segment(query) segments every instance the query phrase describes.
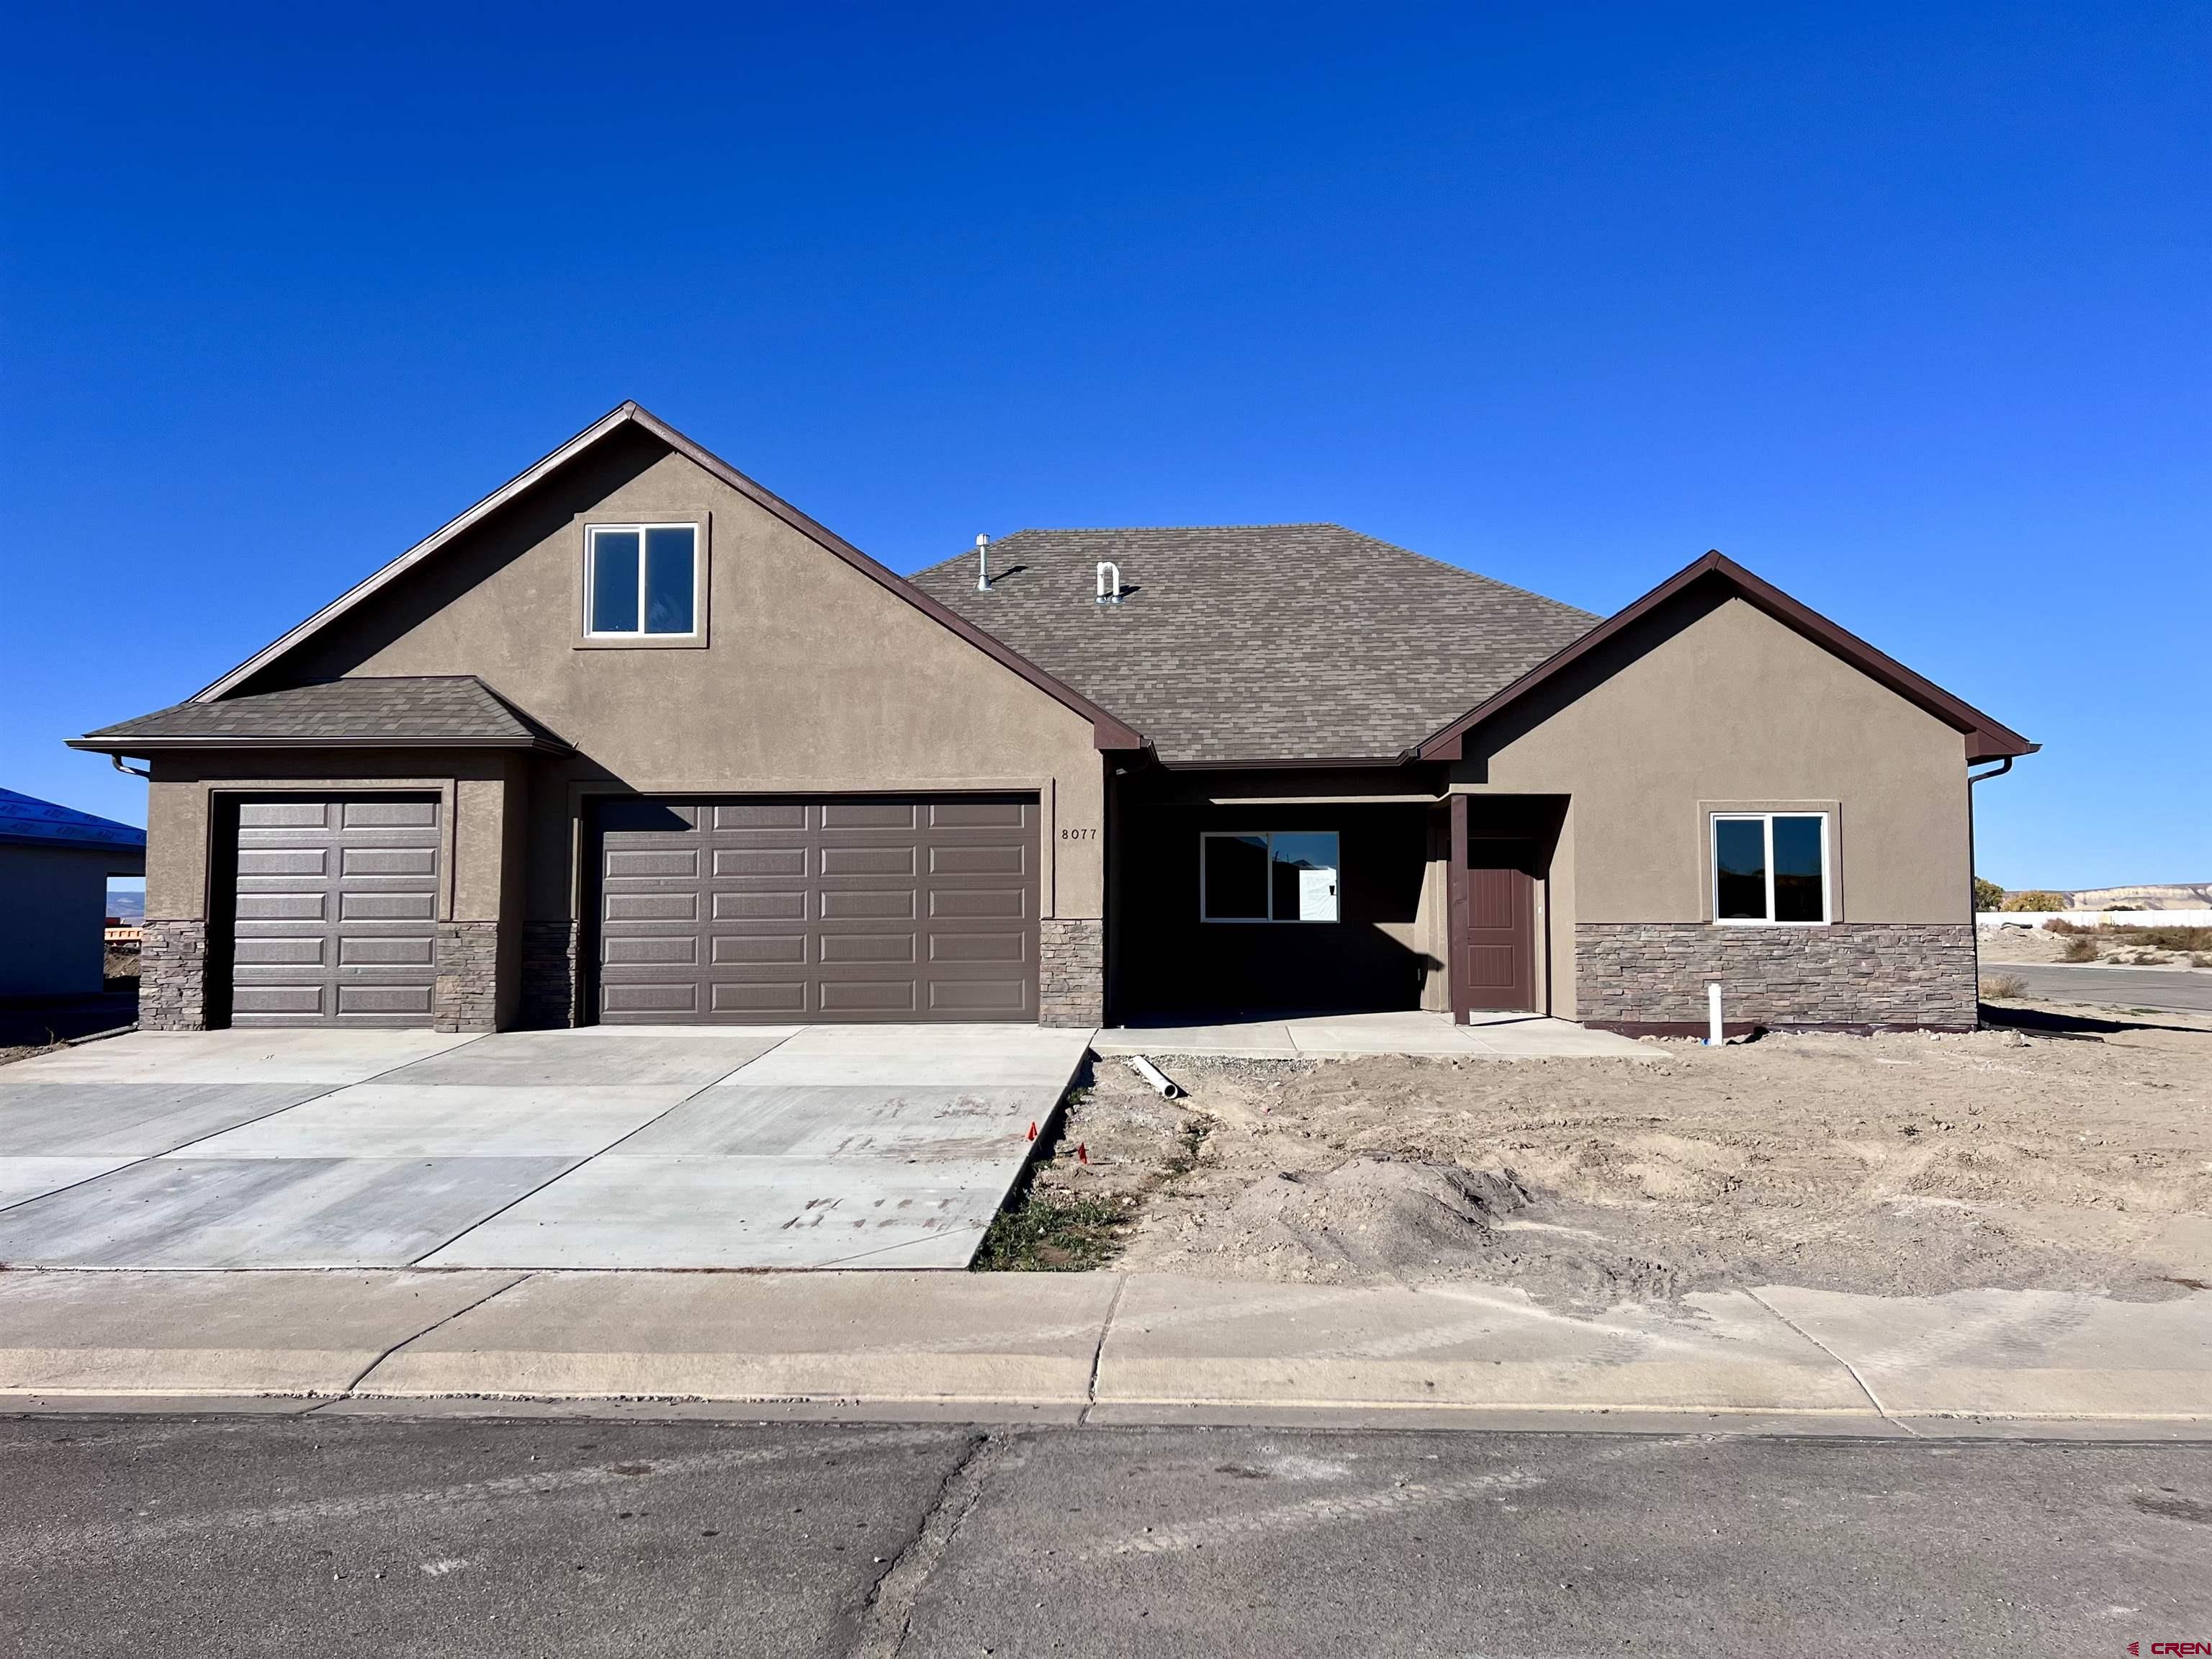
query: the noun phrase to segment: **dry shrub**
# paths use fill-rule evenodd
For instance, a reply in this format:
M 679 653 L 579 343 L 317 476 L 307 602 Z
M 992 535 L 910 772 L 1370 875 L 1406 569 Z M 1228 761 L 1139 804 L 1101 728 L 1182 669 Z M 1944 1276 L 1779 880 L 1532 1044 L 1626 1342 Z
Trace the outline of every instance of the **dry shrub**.
M 2061 952 L 2060 961 L 2069 963 L 2089 963 L 2098 961 L 2100 953 L 2095 936 L 2084 933 L 2077 933 L 2067 939 Z
M 2054 917 L 2043 923 L 2041 930 L 2061 935 L 2075 934 L 2091 931 L 2062 917 Z
M 1992 1000 L 2014 1000 L 2024 995 L 2028 988 L 2024 979 L 2014 974 L 2000 974 L 1984 978 L 1980 983 L 1980 994 L 1984 999 Z
M 2130 925 L 2106 927 L 2099 930 L 2112 944 L 2123 946 L 2177 952 L 2212 951 L 2212 927 L 2147 927 Z

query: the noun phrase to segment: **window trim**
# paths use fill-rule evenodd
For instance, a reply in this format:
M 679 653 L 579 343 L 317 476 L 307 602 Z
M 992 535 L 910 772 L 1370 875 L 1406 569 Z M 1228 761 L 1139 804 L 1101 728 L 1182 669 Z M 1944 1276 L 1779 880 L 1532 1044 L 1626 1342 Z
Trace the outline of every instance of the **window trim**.
M 1707 896 L 1711 925 L 1747 927 L 1820 927 L 1835 924 L 1836 909 L 1833 873 L 1834 855 L 1833 813 L 1824 808 L 1718 809 L 1708 811 L 1705 854 L 1708 873 Z M 1788 921 L 1775 918 L 1776 901 L 1773 820 L 1781 817 L 1816 818 L 1820 823 L 1822 915 L 1817 920 Z M 1758 822 L 1763 824 L 1766 915 L 1759 918 L 1726 917 L 1720 915 L 1718 827 L 1723 822 Z
M 617 519 L 578 515 L 574 521 L 580 537 L 575 550 L 577 608 L 574 647 L 580 649 L 665 649 L 704 648 L 709 642 L 710 519 L 706 513 Z M 693 627 L 687 634 L 644 632 L 646 565 L 643 538 L 647 531 L 687 529 L 693 532 Z M 595 631 L 592 627 L 592 584 L 597 533 L 633 532 L 640 536 L 640 631 L 632 632 Z
M 1297 926 L 1315 927 L 1340 925 L 1343 916 L 1342 832 L 1336 830 L 1200 830 L 1199 850 L 1199 921 L 1201 926 Z M 1277 835 L 1328 835 L 1337 841 L 1337 862 L 1334 868 L 1336 879 L 1336 915 L 1327 921 L 1273 915 L 1273 843 Z M 1255 836 L 1264 839 L 1267 846 L 1269 876 L 1267 886 L 1270 915 L 1264 917 L 1213 917 L 1207 914 L 1206 882 L 1206 842 L 1213 839 L 1249 840 Z

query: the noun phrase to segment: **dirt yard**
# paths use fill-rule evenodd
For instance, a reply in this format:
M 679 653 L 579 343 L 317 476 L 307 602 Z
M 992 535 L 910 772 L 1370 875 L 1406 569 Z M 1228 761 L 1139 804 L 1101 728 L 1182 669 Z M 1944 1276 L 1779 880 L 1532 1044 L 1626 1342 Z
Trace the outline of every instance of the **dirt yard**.
M 1376 1059 L 1322 1062 L 1170 1061 L 1166 1069 L 1190 1097 L 1165 1103 L 1120 1060 L 1102 1060 L 1034 1185 L 1031 1210 L 1069 1221 L 1055 1261 L 1049 1224 L 1031 1229 L 1045 1247 L 1025 1265 L 1098 1266 L 1328 1284 L 1448 1279 L 1512 1284 L 1555 1304 L 1666 1299 L 1692 1290 L 1780 1283 L 1885 1294 L 1923 1294 L 1966 1287 L 2045 1287 L 2157 1300 L 2212 1281 L 2212 1019 L 2105 1019 L 2057 1009 L 2008 1016 L 2055 1024 L 2064 1033 L 1993 1030 L 1965 1036 L 1776 1036 L 1715 1050 L 1686 1042 L 1653 1043 L 1656 1060 Z
M 2190 967 L 2212 967 L 2212 939 L 2204 938 L 2207 929 L 2157 929 L 2148 921 L 2144 928 L 2106 928 L 2060 934 L 2041 928 L 2008 927 L 1978 929 L 1978 943 L 1983 978 L 2001 975 L 2005 964 L 2075 962 L 2103 962 L 2120 964 Z

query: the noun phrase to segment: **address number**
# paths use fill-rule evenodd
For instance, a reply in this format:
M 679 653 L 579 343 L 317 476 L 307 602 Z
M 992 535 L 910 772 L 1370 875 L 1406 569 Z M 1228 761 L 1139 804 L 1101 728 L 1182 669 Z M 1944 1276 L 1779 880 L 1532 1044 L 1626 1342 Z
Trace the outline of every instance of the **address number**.
M 1084 829 L 1064 829 L 1059 833 L 1062 841 L 1080 841 L 1095 840 L 1100 832 L 1095 828 Z

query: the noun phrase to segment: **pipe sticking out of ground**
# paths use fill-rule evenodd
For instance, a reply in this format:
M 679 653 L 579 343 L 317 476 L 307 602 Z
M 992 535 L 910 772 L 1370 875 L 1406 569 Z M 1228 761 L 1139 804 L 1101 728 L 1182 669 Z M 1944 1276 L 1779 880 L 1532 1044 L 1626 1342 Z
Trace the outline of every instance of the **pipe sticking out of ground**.
M 1141 1054 L 1128 1056 L 1129 1066 L 1164 1098 L 1174 1099 L 1188 1092 L 1170 1079 L 1146 1058 Z

